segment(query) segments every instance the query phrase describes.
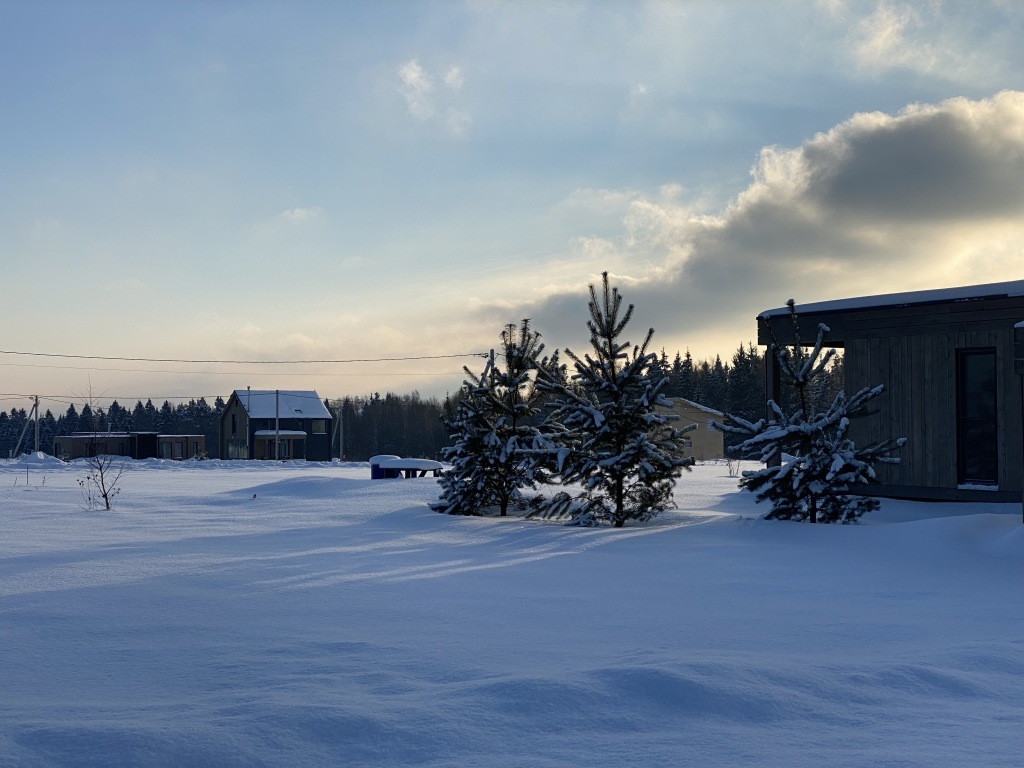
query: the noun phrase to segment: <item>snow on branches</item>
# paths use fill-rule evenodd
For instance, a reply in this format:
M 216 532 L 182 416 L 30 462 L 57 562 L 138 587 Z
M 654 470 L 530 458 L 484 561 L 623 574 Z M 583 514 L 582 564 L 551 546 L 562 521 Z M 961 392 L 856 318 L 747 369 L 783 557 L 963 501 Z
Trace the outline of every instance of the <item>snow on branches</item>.
M 590 285 L 589 322 L 591 352 L 581 357 L 565 349 L 576 370 L 570 381 L 543 376 L 538 385 L 555 396 L 548 422 L 561 444 L 553 470 L 565 484 L 580 483 L 584 494 L 574 498 L 563 491 L 536 513 L 545 517 L 566 515 L 583 525 L 608 523 L 621 528 L 627 519 L 648 520 L 670 504 L 675 480 L 693 461 L 678 455 L 673 439 L 693 426 L 677 432 L 666 425 L 674 416 L 657 411 L 657 406 L 672 406 L 661 393 L 669 380 L 666 376 L 650 377 L 650 370 L 657 362 L 657 355 L 647 350 L 655 330 L 649 330 L 643 343 L 629 351 L 629 343 L 618 340 L 633 314 L 633 304 L 622 313 L 622 298 L 617 289 L 610 287 L 607 273 L 603 273 L 603 291 L 600 299 L 594 285 Z
M 883 386 L 866 387 L 849 397 L 842 390 L 822 412 L 812 412 L 812 391 L 816 381 L 825 372 L 835 352 L 831 348 L 822 354 L 828 326 L 819 325 L 815 343 L 809 353 L 801 340 L 794 301 L 790 299 L 788 304 L 795 343 L 790 348 L 781 344 L 766 316 L 761 316 L 772 338 L 770 350 L 778 362 L 783 377 L 793 388 L 796 402 L 789 412 L 774 401 L 768 401 L 769 417 L 753 422 L 727 413 L 723 422 L 712 422 L 712 427 L 743 439 L 732 450 L 736 455 L 755 457 L 766 465 L 762 469 L 743 472 L 740 486 L 755 493 L 758 502 L 768 501 L 772 508 L 765 518 L 815 522 L 855 523 L 864 513 L 879 508 L 878 500 L 858 494 L 858 487 L 876 480 L 875 463 L 899 463 L 892 454 L 906 443 L 906 438 L 886 439 L 859 449 L 849 435 L 850 419 L 864 413 L 868 402 L 883 393 Z
M 465 368 L 467 378 L 454 405 L 450 404 L 446 423 L 452 431 L 453 445 L 445 449 L 444 456 L 453 467 L 440 478 L 441 497 L 432 507 L 438 511 L 454 514 L 481 515 L 487 508 L 496 508 L 501 516 L 506 515 L 510 504 L 520 499 L 522 488 L 533 488 L 542 476 L 540 457 L 550 454 L 550 446 L 539 428 L 537 416 L 539 393 L 535 381 L 538 366 L 557 367 L 557 358 L 540 360 L 545 345 L 540 343 L 540 334 L 531 329 L 527 319 L 519 327 L 509 324 L 501 333 L 502 347 L 500 362 L 492 349 L 480 376 Z

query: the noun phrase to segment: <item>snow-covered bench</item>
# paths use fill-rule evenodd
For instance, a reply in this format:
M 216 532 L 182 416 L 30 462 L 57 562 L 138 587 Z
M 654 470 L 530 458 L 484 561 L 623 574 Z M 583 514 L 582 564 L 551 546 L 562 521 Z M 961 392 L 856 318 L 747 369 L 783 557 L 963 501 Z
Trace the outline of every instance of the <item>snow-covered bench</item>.
M 382 455 L 370 458 L 371 470 L 371 479 L 391 478 L 406 477 L 425 477 L 429 473 L 436 477 L 443 466 L 440 462 L 425 459 L 409 458 L 403 458 L 387 455 Z

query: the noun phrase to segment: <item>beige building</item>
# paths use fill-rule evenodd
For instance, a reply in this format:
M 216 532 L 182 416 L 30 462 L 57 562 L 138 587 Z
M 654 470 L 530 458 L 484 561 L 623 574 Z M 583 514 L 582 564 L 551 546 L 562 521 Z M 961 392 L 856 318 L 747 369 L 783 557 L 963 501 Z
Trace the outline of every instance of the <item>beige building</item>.
M 724 441 L 723 434 L 718 431 L 713 431 L 708 428 L 708 421 L 713 419 L 719 421 L 725 417 L 723 413 L 691 401 L 678 397 L 669 397 L 673 404 L 671 408 L 658 408 L 659 412 L 671 412 L 678 416 L 678 420 L 672 422 L 670 426 L 679 429 L 695 423 L 696 428 L 685 434 L 678 442 L 681 455 L 690 456 L 699 461 L 725 458 Z

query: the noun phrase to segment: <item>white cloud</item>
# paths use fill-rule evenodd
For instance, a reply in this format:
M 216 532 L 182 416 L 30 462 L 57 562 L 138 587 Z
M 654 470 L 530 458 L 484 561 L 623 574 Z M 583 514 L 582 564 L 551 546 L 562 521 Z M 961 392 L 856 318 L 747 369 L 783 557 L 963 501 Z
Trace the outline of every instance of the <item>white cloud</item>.
M 405 99 L 409 113 L 418 120 L 426 120 L 433 116 L 435 111 L 433 103 L 430 97 L 434 89 L 432 80 L 423 69 L 417 60 L 413 59 L 405 63 L 399 68 L 398 73 L 401 83 L 401 91 Z
M 998 88 L 1009 82 L 1016 82 L 1022 59 L 1019 31 L 1024 19 L 1024 5 L 1012 2 L 970 3 L 942 3 L 882 2 L 878 4 L 851 3 L 833 16 L 848 28 L 847 36 L 854 62 L 862 73 L 876 76 L 902 69 L 942 81 L 958 83 L 971 91 L 980 88 Z
M 444 89 L 435 89 L 435 78 L 415 58 L 403 64 L 398 71 L 400 83 L 399 89 L 406 103 L 407 111 L 412 117 L 421 122 L 435 122 L 442 127 L 447 134 L 456 138 L 462 138 L 466 136 L 472 123 L 472 115 L 459 100 L 458 96 L 464 86 L 465 80 L 461 67 L 452 65 L 439 77 Z
M 461 89 L 464 83 L 464 77 L 461 70 L 458 66 L 452 66 L 444 75 L 443 81 L 447 87 L 453 90 L 457 90 Z
M 297 224 L 307 222 L 317 218 L 322 215 L 323 209 L 319 207 L 313 207 L 309 208 L 295 208 L 286 210 L 280 214 L 279 218 L 287 222 Z
M 916 10 L 907 6 L 895 6 L 883 4 L 859 23 L 856 36 L 858 40 L 856 55 L 858 63 L 862 68 L 873 71 L 880 71 L 900 66 L 926 71 L 935 64 L 935 56 L 930 45 L 915 41 L 907 37 L 908 30 L 922 26 L 922 19 Z

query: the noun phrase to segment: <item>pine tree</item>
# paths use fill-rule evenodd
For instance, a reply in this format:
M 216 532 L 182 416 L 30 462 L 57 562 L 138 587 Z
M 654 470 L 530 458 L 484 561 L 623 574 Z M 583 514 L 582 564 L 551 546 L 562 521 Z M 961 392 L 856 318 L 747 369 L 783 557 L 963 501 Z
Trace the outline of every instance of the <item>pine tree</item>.
M 157 414 L 154 422 L 155 430 L 163 434 L 173 434 L 177 432 L 175 428 L 175 410 L 166 399 Z
M 677 352 L 678 367 L 674 363 L 672 377 L 674 390 L 671 394 L 694 402 L 696 393 L 695 367 L 693 359 L 688 348 L 684 357 L 680 360 Z
M 441 498 L 432 508 L 452 514 L 481 514 L 488 507 L 497 507 L 499 514 L 505 517 L 511 503 L 521 498 L 522 489 L 535 487 L 542 457 L 549 448 L 536 420 L 540 393 L 534 380 L 539 365 L 557 365 L 557 361 L 539 361 L 544 348 L 539 334 L 531 329 L 527 319 L 520 326 L 508 325 L 501 334 L 502 350 L 500 362 L 492 349 L 482 374 L 478 375 L 466 368 L 467 380 L 449 425 L 453 432 L 454 444 L 443 453 L 453 466 L 441 479 Z
M 89 403 L 87 401 L 83 406 L 82 410 L 79 416 L 78 426 L 78 430 L 84 432 L 95 432 L 98 428 L 97 419 Z
M 767 318 L 761 317 L 772 338 L 769 353 L 774 355 L 786 380 L 793 389 L 795 400 L 794 410 L 787 411 L 773 401 L 767 401 L 772 417 L 754 422 L 734 414 L 727 414 L 724 421 L 712 425 L 726 434 L 743 438 L 732 451 L 741 456 L 759 453 L 765 468 L 743 472 L 740 486 L 755 493 L 758 502 L 768 501 L 772 508 L 765 518 L 815 522 L 855 522 L 865 513 L 879 508 L 877 499 L 857 495 L 857 486 L 875 481 L 874 463 L 898 463 L 899 459 L 891 454 L 906 442 L 905 438 L 884 440 L 860 449 L 849 436 L 850 419 L 864 413 L 867 403 L 882 393 L 882 385 L 864 388 L 849 398 L 840 390 L 825 410 L 816 410 L 812 396 L 821 378 L 826 375 L 835 350 L 822 351 L 828 328 L 819 324 L 815 345 L 809 353 L 802 345 L 795 306 L 792 298 L 788 303 L 795 341 L 791 348 L 780 344 Z
M 763 412 L 766 398 L 764 383 L 764 360 L 757 347 L 751 342 L 745 347 L 741 344 L 732 358 L 732 363 L 729 368 L 727 394 L 725 411 L 750 419 L 755 419 Z
M 677 457 L 673 439 L 678 433 L 667 426 L 670 415 L 659 413 L 655 407 L 672 405 L 661 394 L 669 379 L 652 380 L 647 374 L 657 355 L 647 351 L 655 330 L 649 330 L 643 343 L 628 353 L 629 343 L 619 340 L 635 309 L 632 304 L 622 313 L 622 296 L 609 285 L 608 274 L 604 272 L 602 297 L 591 283 L 588 326 L 592 353 L 581 358 L 567 348 L 566 353 L 574 365 L 573 386 L 545 381 L 543 385 L 557 396 L 550 420 L 564 430 L 565 445 L 558 453 L 558 473 L 564 483 L 582 483 L 585 494 L 568 509 L 581 524 L 609 523 L 621 528 L 627 520 L 648 520 L 671 503 L 674 481 L 693 460 Z

